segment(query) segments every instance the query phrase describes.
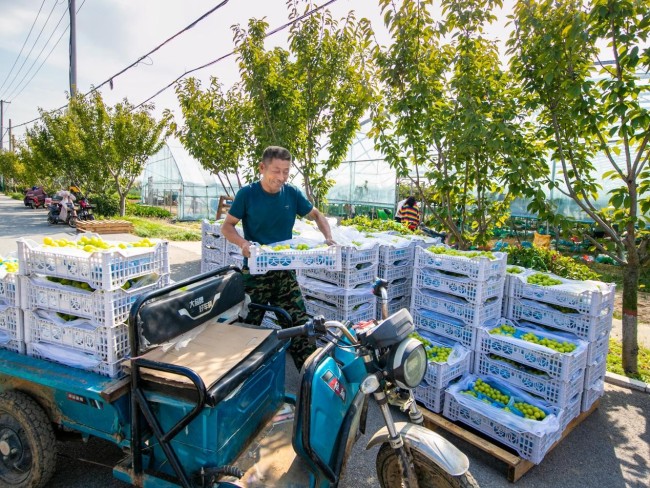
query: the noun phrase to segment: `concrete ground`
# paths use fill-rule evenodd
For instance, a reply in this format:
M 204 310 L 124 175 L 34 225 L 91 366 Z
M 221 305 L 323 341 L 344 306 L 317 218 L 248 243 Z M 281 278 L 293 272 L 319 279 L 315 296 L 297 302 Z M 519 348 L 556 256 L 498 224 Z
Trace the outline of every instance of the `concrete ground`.
M 599 408 L 588 417 L 535 467 L 516 484 L 521 488 L 542 488 L 555 487 L 578 488 L 604 486 L 616 488 L 650 486 L 650 394 L 607 383 Z M 128 485 L 113 479 L 111 468 L 122 456 L 120 449 L 108 442 L 92 438 L 86 443 L 75 441 L 58 442 L 57 473 L 47 487 L 52 488 L 124 488 Z M 22 203 L 0 195 L 0 256 L 16 249 L 15 240 L 19 237 L 31 237 L 40 241 L 45 236 L 72 238 L 76 234 L 72 229 L 46 225 L 44 211 L 22 208 Z M 366 450 L 365 445 L 369 438 L 381 425 L 378 409 L 372 402 L 369 409 L 367 433 L 355 445 L 344 476 L 339 486 L 343 488 L 378 486 L 374 465 L 377 448 Z M 443 436 L 447 438 L 466 454 L 470 461 L 470 470 L 482 488 L 512 486 L 506 479 L 506 466 L 484 452 L 442 431 Z M 175 242 L 170 244 L 169 251 L 172 278 L 178 280 L 198 274 L 200 270 L 200 243 Z M 287 390 L 296 392 L 299 377 L 294 367 L 289 365 L 286 376 Z M 106 235 L 105 238 L 126 241 L 140 239 L 130 235 Z

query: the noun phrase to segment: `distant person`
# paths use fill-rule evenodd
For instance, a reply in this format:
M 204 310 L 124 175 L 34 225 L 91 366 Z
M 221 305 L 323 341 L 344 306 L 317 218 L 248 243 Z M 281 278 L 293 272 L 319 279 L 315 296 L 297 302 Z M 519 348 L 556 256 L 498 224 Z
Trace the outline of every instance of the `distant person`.
M 420 222 L 420 211 L 416 200 L 414 196 L 409 196 L 406 200 L 397 213 L 397 217 L 401 223 L 406 224 L 410 230 L 416 230 Z

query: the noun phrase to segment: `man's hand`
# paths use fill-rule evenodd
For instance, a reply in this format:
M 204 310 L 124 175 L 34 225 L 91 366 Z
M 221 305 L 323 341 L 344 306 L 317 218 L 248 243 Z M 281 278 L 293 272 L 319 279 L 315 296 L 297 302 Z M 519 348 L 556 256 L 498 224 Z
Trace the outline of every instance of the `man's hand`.
M 243 256 L 247 258 L 250 258 L 251 255 L 250 250 L 251 243 L 249 241 L 245 241 L 241 246 L 241 251 Z
M 331 238 L 327 239 L 326 238 L 325 243 L 329 246 L 333 246 L 337 245 L 336 241 L 335 241 Z

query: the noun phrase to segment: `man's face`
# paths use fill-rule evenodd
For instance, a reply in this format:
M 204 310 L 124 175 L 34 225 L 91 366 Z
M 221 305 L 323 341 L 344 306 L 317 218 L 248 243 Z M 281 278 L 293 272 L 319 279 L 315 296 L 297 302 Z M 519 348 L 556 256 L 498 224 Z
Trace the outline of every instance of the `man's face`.
M 266 165 L 260 162 L 260 172 L 262 176 L 262 185 L 264 190 L 270 193 L 275 193 L 279 192 L 288 180 L 291 163 L 290 161 L 278 159 L 273 159 Z

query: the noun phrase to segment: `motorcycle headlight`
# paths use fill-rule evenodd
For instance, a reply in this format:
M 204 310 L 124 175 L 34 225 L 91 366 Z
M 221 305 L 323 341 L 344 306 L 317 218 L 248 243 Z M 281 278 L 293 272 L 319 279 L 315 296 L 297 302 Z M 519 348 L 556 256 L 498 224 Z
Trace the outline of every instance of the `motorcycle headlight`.
M 425 375 L 427 367 L 427 361 L 426 352 L 421 342 L 416 339 L 410 338 L 406 338 L 392 350 L 389 357 L 388 366 L 390 368 L 389 375 L 394 381 L 396 385 L 402 388 L 415 388 L 421 383 Z

